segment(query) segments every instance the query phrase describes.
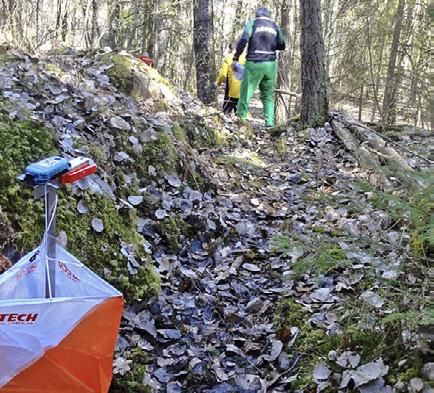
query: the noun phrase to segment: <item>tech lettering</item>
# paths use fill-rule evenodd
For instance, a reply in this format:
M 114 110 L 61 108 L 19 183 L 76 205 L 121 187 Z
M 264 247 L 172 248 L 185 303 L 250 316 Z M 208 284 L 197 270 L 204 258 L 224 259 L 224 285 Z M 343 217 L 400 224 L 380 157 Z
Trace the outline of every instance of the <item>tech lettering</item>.
M 8 314 L 0 314 L 0 323 L 23 324 L 27 324 L 32 323 L 37 321 L 39 314 L 25 313 L 10 313 Z

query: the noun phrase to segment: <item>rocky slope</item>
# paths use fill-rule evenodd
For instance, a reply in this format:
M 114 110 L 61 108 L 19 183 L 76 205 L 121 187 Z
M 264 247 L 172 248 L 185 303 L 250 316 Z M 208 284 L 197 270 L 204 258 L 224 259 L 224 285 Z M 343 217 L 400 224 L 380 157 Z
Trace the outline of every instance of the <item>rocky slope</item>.
M 61 154 L 67 156 L 88 156 L 98 164 L 98 174 L 62 192 L 58 214 L 62 240 L 67 240 L 69 249 L 124 292 L 128 301 L 136 301 L 156 292 L 159 280 L 152 267 L 148 250 L 140 233 L 143 227 L 143 217 L 153 217 L 156 231 L 165 236 L 165 225 L 177 232 L 176 217 L 155 217 L 154 212 L 163 191 L 181 187 L 187 196 L 194 193 L 194 189 L 210 188 L 205 167 L 192 148 L 214 144 L 219 137 L 204 119 L 205 109 L 190 96 L 177 92 L 154 70 L 126 54 L 97 54 L 91 57 L 72 50 L 62 54 L 50 54 L 43 58 L 33 58 L 12 49 L 0 59 L 0 91 L 3 98 L 0 104 L 1 183 L 3 188 L 0 193 L 1 221 L 0 245 L 9 259 L 16 260 L 21 253 L 37 245 L 42 233 L 42 206 L 31 199 L 30 191 L 23 188 L 15 179 L 26 165 L 50 154 Z M 95 219 L 103 221 L 103 231 L 91 226 Z

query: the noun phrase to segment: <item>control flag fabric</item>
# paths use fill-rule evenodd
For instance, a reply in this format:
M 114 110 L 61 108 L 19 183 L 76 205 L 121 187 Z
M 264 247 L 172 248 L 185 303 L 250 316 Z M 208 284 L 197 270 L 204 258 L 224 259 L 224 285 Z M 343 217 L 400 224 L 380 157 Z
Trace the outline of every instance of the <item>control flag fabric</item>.
M 123 307 L 123 295 L 95 274 L 74 257 L 58 245 L 56 249 L 55 298 L 45 298 L 46 251 L 43 247 L 36 249 L 24 257 L 10 269 L 0 276 L 0 393 L 43 393 L 91 392 L 106 393 L 110 385 L 112 374 L 112 359 Z

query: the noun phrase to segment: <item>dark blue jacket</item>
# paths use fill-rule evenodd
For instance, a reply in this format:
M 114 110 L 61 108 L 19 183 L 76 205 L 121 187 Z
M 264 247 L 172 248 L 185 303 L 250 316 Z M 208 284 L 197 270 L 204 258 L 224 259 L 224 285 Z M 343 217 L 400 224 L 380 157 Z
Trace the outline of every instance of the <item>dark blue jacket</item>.
M 233 59 L 236 61 L 244 50 L 248 44 L 247 59 L 249 61 L 261 62 L 268 61 L 276 61 L 276 50 L 285 50 L 285 43 L 283 33 L 277 24 L 268 17 L 263 16 L 255 19 L 249 20 L 245 26 L 243 33 L 237 45 L 236 52 Z

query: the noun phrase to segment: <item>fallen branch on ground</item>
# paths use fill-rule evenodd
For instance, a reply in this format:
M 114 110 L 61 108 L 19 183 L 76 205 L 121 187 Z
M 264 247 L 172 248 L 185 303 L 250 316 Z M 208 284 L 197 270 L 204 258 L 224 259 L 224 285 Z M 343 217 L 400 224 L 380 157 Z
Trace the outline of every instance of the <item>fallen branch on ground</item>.
M 382 135 L 361 123 L 356 121 L 348 115 L 344 113 L 339 113 L 334 115 L 332 122 L 333 129 L 335 133 L 349 151 L 354 153 L 358 161 L 361 168 L 367 172 L 369 182 L 376 186 L 389 190 L 392 186 L 390 176 L 396 177 L 404 185 L 408 188 L 412 189 L 427 186 L 423 180 L 418 178 L 417 173 L 397 151 L 384 139 Z M 386 173 L 386 165 L 391 173 Z M 425 158 L 409 151 L 420 158 Z

